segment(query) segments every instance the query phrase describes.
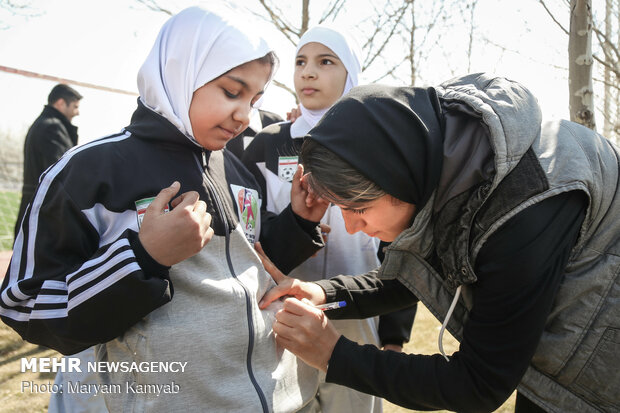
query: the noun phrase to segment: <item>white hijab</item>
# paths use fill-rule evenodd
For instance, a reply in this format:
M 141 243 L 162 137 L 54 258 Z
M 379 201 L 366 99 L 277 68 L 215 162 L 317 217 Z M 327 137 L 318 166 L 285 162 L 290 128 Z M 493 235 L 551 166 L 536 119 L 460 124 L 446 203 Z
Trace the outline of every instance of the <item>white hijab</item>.
M 304 45 L 312 42 L 321 43 L 333 51 L 343 63 L 347 72 L 347 76 L 342 96 L 352 88 L 358 85 L 358 78 L 361 71 L 361 52 L 356 42 L 347 34 L 327 25 L 318 25 L 305 32 L 300 39 L 295 53 L 295 57 Z M 291 125 L 291 135 L 293 138 L 298 137 L 303 137 L 311 128 L 315 126 L 324 114 L 329 108 L 317 110 L 311 110 L 306 108 L 300 103 L 301 116 Z
M 152 49 L 138 73 L 138 87 L 142 103 L 171 122 L 183 133 L 196 143 L 189 118 L 189 109 L 194 91 L 237 66 L 264 56 L 271 51 L 265 40 L 258 36 L 246 19 L 231 15 L 230 19 L 198 7 L 190 7 L 170 18 L 162 27 Z

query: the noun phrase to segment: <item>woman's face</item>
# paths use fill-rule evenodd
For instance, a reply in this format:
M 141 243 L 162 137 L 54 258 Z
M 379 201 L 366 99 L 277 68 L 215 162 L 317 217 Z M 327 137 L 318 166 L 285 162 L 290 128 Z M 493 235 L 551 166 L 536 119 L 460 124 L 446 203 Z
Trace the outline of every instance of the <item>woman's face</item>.
M 372 237 L 376 237 L 384 241 L 389 242 L 393 241 L 401 232 L 410 227 L 416 209 L 414 205 L 397 199 L 389 195 L 385 195 L 377 199 L 366 204 L 354 208 L 338 205 L 341 209 L 345 224 L 348 233 L 352 234 L 361 231 Z
M 320 43 L 310 42 L 300 48 L 295 60 L 294 84 L 297 95 L 303 106 L 311 110 L 317 110 L 329 108 L 341 97 L 344 90 L 347 72 L 342 62 L 331 49 Z
M 245 129 L 249 123 L 249 116 L 252 106 L 260 97 L 264 93 L 263 89 L 269 78 L 272 69 L 271 65 L 254 60 L 238 66 L 219 77 L 205 84 L 194 92 L 189 110 L 189 116 L 194 136 L 197 142 L 205 149 L 215 151 L 223 148 L 227 142 Z

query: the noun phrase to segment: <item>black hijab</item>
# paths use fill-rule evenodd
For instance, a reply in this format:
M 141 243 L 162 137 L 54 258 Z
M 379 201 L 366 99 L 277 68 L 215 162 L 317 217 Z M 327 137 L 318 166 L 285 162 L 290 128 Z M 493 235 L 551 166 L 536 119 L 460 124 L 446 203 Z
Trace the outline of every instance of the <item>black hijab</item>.
M 357 86 L 334 104 L 317 125 L 305 137 L 314 140 L 339 156 L 393 197 L 416 205 L 418 211 L 425 205 L 438 184 L 442 166 L 443 143 L 439 100 L 433 88 L 392 87 L 377 85 Z

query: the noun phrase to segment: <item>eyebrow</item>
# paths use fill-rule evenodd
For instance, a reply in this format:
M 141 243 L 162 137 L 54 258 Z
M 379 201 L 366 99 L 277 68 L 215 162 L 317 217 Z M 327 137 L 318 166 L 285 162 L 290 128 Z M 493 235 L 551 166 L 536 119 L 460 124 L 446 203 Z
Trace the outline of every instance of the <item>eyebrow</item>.
M 316 57 L 320 58 L 327 57 L 331 57 L 336 59 L 338 60 L 342 60 L 337 56 L 332 54 L 326 53 L 325 54 L 321 54 Z M 307 56 L 302 54 L 300 54 L 295 57 L 297 58 L 307 58 Z
M 249 90 L 249 85 L 243 79 L 236 76 L 230 75 L 224 75 L 228 78 L 241 84 L 242 88 L 248 90 Z M 260 90 L 256 95 L 259 95 L 264 94 L 264 90 Z

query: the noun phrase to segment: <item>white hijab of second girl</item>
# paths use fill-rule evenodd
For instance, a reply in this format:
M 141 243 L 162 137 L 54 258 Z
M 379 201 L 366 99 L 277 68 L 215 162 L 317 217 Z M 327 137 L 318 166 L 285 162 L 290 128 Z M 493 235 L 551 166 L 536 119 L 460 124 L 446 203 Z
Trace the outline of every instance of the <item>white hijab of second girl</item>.
M 168 120 L 197 145 L 192 129 L 189 117 L 189 110 L 194 92 L 205 84 L 240 65 L 264 56 L 271 51 L 266 41 L 251 30 L 252 26 L 247 21 L 232 13 L 217 13 L 196 7 L 190 7 L 170 18 L 161 29 L 153 47 L 138 73 L 138 87 L 142 103 Z
M 342 96 L 359 83 L 359 75 L 361 71 L 361 52 L 356 42 L 347 34 L 327 25 L 318 25 L 305 32 L 300 39 L 295 54 L 297 56 L 301 48 L 308 43 L 314 42 L 322 44 L 332 50 L 342 62 L 347 72 L 347 76 Z M 291 125 L 291 135 L 293 138 L 302 137 L 313 127 L 314 127 L 329 108 L 325 108 L 320 110 L 311 110 L 306 108 L 300 103 L 301 116 Z

